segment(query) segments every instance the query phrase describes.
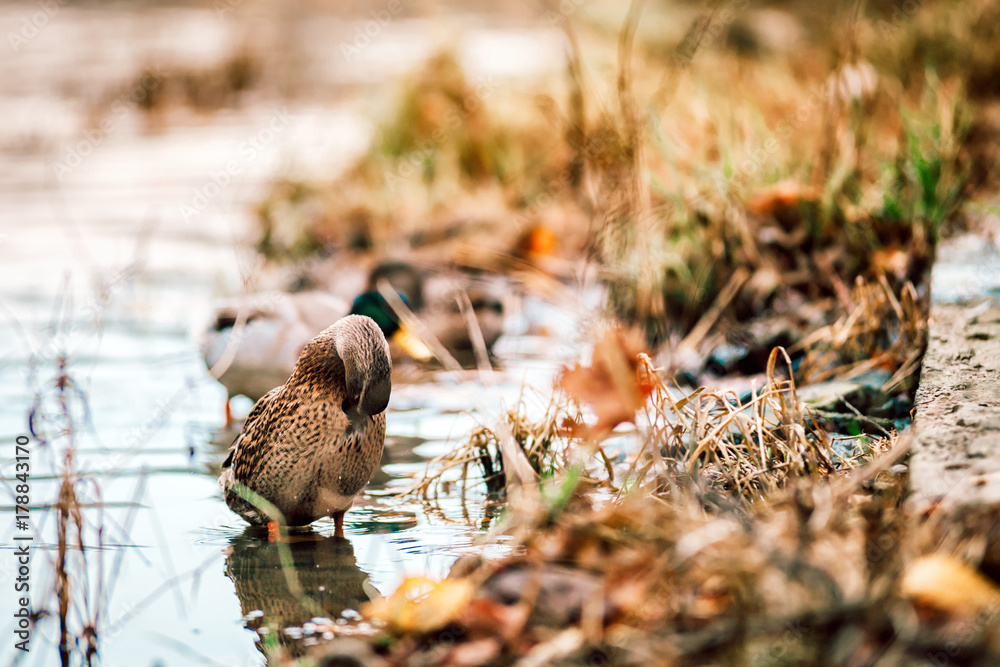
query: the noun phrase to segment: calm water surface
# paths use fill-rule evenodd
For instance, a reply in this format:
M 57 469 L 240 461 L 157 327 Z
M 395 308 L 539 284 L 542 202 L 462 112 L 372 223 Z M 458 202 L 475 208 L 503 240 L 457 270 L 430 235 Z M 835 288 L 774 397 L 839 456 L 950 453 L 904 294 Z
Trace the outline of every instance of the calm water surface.
M 0 665 L 13 662 L 11 611 L 13 520 L 14 437 L 27 431 L 27 416 L 34 406 L 39 430 L 51 434 L 62 424 L 56 380 L 60 352 L 67 355 L 78 470 L 85 474 L 76 489 L 84 506 L 86 567 L 70 571 L 76 619 L 99 611 L 100 662 L 106 665 L 260 665 L 254 628 L 269 624 L 300 626 L 311 614 L 334 617 L 377 592 L 391 593 L 405 575 L 442 575 L 489 525 L 480 498 L 447 497 L 436 507 L 398 499 L 386 492 L 407 486 L 406 477 L 517 402 L 525 384 L 545 389 L 557 367 L 575 355 L 575 322 L 569 315 L 534 299 L 517 299 L 498 352 L 504 368 L 489 377 L 437 375 L 428 383 L 395 386 L 388 414 L 387 461 L 370 491 L 347 517 L 347 542 L 332 539 L 332 522 L 316 522 L 316 536 L 289 545 L 288 554 L 244 534 L 245 524 L 223 504 L 215 475 L 233 434 L 221 433 L 224 390 L 208 376 L 198 353 L 197 334 L 206 323 L 215 297 L 240 291 L 240 267 L 251 261 L 249 210 L 270 178 L 302 172 L 329 176 L 364 148 L 373 128 L 361 104 L 324 100 L 252 101 L 240 110 L 189 118 L 152 131 L 133 107 L 66 173 L 55 168 L 83 138 L 94 91 L 125 81 L 148 55 L 180 50 L 184 61 L 212 59 L 233 34 L 211 11 L 158 10 L 145 13 L 64 7 L 21 52 L 0 54 L 0 105 L 8 122 L 0 130 L 0 472 L 4 480 L 0 508 Z M 50 596 L 56 543 L 55 502 L 63 445 L 46 448 L 32 442 L 31 532 L 35 535 L 31 597 L 35 608 L 57 608 Z M 514 76 L 553 60 L 552 34 L 488 29 L 469 41 L 468 60 L 485 75 Z M 433 50 L 419 23 L 399 22 L 348 73 L 330 74 L 330 84 L 405 70 Z M 58 624 L 52 618 L 39 623 L 23 665 L 58 665 Z M 241 174 L 192 214 L 184 208 L 230 160 L 241 160 Z M 287 126 L 250 159 L 239 148 L 271 124 L 279 113 L 289 118 Z M 299 586 L 322 593 L 309 602 L 294 597 L 278 563 L 291 556 Z M 0 8 L 0 26 L 12 30 L 35 4 Z M 533 43 L 545 57 L 495 58 L 489 51 L 510 52 L 512 42 L 520 54 Z M 171 42 L 171 31 L 184 29 L 202 35 L 191 44 Z

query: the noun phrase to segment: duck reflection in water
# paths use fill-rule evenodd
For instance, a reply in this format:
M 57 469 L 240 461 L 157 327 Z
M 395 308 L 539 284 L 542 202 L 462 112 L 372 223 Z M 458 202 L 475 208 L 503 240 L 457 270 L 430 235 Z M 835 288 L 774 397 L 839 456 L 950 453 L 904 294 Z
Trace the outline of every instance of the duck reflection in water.
M 358 609 L 360 605 L 381 595 L 371 584 L 367 574 L 358 567 L 352 543 L 344 538 L 324 536 L 310 529 L 297 530 L 281 535 L 280 541 L 269 541 L 267 533 L 251 527 L 232 540 L 226 556 L 226 574 L 233 582 L 248 629 L 256 630 L 264 626 L 277 635 L 278 643 L 287 648 L 292 655 L 299 655 L 304 647 L 295 639 L 299 633 L 285 633 L 285 628 L 300 628 L 317 616 L 336 620 L 345 609 Z M 256 644 L 263 653 L 260 639 Z

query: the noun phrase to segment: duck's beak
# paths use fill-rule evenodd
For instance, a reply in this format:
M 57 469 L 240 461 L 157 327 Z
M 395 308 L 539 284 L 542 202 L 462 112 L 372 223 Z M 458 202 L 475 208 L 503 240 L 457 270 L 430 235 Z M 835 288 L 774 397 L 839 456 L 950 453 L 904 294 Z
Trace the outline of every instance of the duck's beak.
M 401 324 L 397 332 L 393 335 L 392 339 L 401 347 L 406 354 L 415 360 L 423 362 L 431 359 L 433 354 L 429 347 L 407 327 Z
M 354 431 L 363 431 L 368 419 L 364 414 L 360 412 L 357 406 L 356 406 L 345 411 L 346 416 L 347 416 Z

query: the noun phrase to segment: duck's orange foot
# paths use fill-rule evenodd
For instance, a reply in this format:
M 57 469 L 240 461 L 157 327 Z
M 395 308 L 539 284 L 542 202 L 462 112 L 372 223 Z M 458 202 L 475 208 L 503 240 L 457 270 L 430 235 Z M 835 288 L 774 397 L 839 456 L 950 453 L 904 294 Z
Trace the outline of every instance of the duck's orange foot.
M 280 541 L 281 537 L 280 528 L 280 524 L 276 521 L 270 521 L 267 523 L 268 535 L 268 542 L 276 542 Z

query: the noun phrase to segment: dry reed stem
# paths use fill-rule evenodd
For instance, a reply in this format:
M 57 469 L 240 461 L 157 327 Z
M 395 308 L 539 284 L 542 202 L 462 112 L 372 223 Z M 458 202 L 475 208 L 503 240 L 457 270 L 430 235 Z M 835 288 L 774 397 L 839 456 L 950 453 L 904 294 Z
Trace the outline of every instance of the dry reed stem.
M 602 445 L 560 425 L 581 422 L 581 416 L 555 393 L 543 418 L 533 423 L 517 410 L 508 411 L 503 420 L 510 428 L 513 440 L 538 474 L 565 473 L 575 464 L 583 464 L 580 474 L 592 482 L 604 486 L 621 498 L 626 489 L 648 487 L 655 493 L 670 495 L 670 487 L 693 480 L 746 500 L 757 500 L 783 487 L 791 478 L 824 478 L 839 469 L 854 467 L 878 454 L 886 446 L 881 440 L 868 450 L 856 443 L 854 451 L 834 452 L 832 442 L 797 397 L 790 356 L 779 347 L 770 355 L 765 386 L 753 389 L 745 403 L 733 392 L 715 392 L 700 388 L 685 396 L 676 398 L 656 372 L 649 357 L 641 353 L 638 358 L 640 373 L 649 379 L 653 389 L 644 409 L 645 418 L 635 434 L 636 443 L 619 470 Z M 470 464 L 477 463 L 488 492 L 497 491 L 497 476 L 504 474 L 504 459 L 499 452 L 497 433 L 485 426 L 477 428 L 463 444 L 429 462 L 424 473 L 405 494 L 415 494 L 426 500 L 437 496 L 450 474 L 457 472 L 465 490 L 471 473 Z M 780 377 L 778 360 L 782 360 L 787 378 Z

